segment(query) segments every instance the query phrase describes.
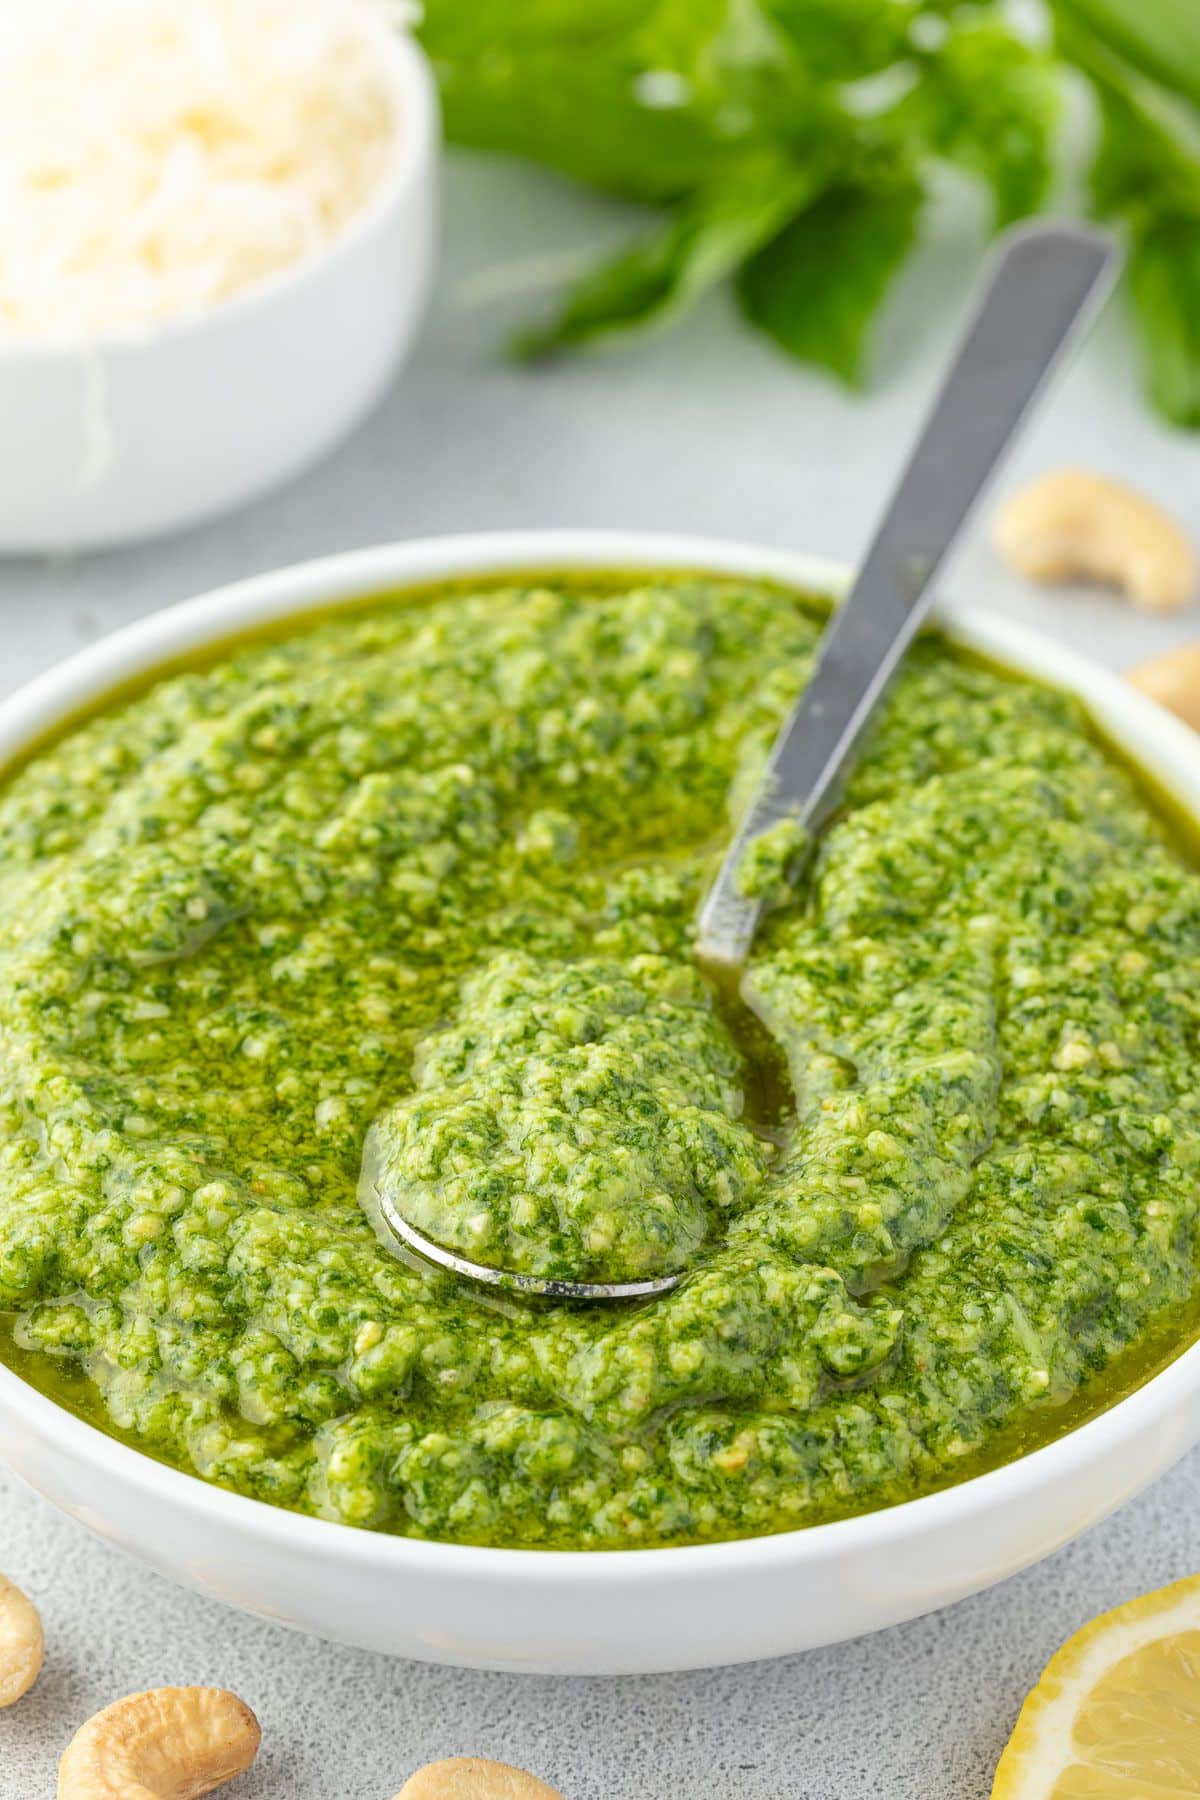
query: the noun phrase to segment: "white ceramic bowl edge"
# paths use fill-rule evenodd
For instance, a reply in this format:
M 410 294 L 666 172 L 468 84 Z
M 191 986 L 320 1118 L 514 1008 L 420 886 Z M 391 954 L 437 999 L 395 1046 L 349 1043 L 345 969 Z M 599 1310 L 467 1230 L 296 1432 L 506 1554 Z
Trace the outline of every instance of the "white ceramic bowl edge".
M 801 1650 L 908 1619 L 977 1590 L 1046 1555 L 1136 1493 L 1200 1439 L 1200 1346 L 1193 1346 L 1131 1397 L 1056 1442 L 990 1474 L 901 1506 L 801 1532 L 704 1547 L 588 1554 L 492 1550 L 387 1537 L 285 1512 L 219 1490 L 149 1459 L 86 1426 L 0 1366 L 0 1456 L 62 1509 L 180 1582 L 265 1617 L 365 1648 L 465 1666 L 560 1673 L 623 1673 L 710 1666 Z M 772 577 L 801 586 L 839 588 L 845 571 L 814 559 L 719 541 L 620 533 L 532 532 L 423 541 L 359 552 L 260 577 L 160 613 L 82 652 L 0 705 L 0 760 L 11 757 L 73 712 L 130 678 L 256 624 L 337 600 L 462 575 L 579 567 L 703 569 Z M 1087 661 L 1003 620 L 967 615 L 953 621 L 953 635 L 994 658 L 1079 692 L 1107 731 L 1200 818 L 1200 740 L 1133 690 Z

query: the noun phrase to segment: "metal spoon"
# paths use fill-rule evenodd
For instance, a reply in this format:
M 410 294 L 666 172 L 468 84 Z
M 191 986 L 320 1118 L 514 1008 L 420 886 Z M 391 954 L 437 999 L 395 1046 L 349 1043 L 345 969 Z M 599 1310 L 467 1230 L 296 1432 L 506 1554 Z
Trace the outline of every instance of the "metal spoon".
M 1111 290 L 1121 256 L 1109 235 L 1069 224 L 1049 223 L 1018 228 L 1004 240 L 953 362 L 855 581 L 824 634 L 814 674 L 778 735 L 759 786 L 700 911 L 697 954 L 703 964 L 736 971 L 743 966 L 763 910 L 761 902 L 739 891 L 739 871 L 748 850 L 765 831 L 788 820 L 812 836 L 835 802 L 840 782 L 852 767 L 863 733 L 931 603 L 935 577 L 958 540 L 1033 403 Z
M 747 852 L 763 833 L 785 821 L 801 826 L 809 841 L 834 804 L 841 780 L 853 765 L 862 735 L 931 602 L 933 581 L 954 546 L 1034 401 L 1106 297 L 1119 268 L 1120 254 L 1108 235 L 1064 223 L 1022 227 L 1008 235 L 996 255 L 978 305 L 860 571 L 824 634 L 814 675 L 778 735 L 760 783 L 700 911 L 697 959 L 727 977 L 743 967 L 764 909 L 761 900 L 742 893 L 738 876 Z M 403 1218 L 393 1196 L 376 1187 L 363 1197 L 376 1221 L 417 1255 L 472 1281 L 526 1295 L 583 1301 L 642 1298 L 678 1285 L 684 1270 L 646 1281 L 614 1284 L 547 1280 L 474 1263 L 427 1238 Z

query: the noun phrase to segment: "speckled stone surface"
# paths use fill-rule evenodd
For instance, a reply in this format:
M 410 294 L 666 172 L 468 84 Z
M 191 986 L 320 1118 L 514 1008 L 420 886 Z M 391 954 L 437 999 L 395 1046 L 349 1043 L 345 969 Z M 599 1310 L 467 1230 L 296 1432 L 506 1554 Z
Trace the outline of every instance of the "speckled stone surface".
M 389 1800 L 416 1764 L 462 1750 L 524 1764 L 582 1800 L 977 1800 L 987 1793 L 991 1770 L 1023 1693 L 1064 1637 L 1104 1607 L 1200 1568 L 1200 1452 L 1114 1518 L 1044 1564 L 942 1614 L 847 1645 L 743 1669 L 611 1681 L 495 1676 L 393 1662 L 300 1638 L 183 1593 L 90 1536 L 0 1474 L 0 1566 L 42 1605 L 48 1640 L 47 1668 L 31 1696 L 0 1717 L 0 1800 L 50 1800 L 57 1754 L 82 1719 L 120 1693 L 172 1681 L 231 1685 L 260 1713 L 265 1743 L 256 1770 L 228 1792 L 238 1800 Z M 701 531 L 853 557 L 927 400 L 940 355 L 964 305 L 974 258 L 968 223 L 951 209 L 936 219 L 930 244 L 902 281 L 880 337 L 878 385 L 868 398 L 847 398 L 820 377 L 792 368 L 736 326 L 720 297 L 671 338 L 535 374 L 507 367 L 493 352 L 506 326 L 538 303 L 526 286 L 547 249 L 594 250 L 629 226 L 621 210 L 524 171 L 462 160 L 449 171 L 447 249 L 434 306 L 414 364 L 366 426 L 320 469 L 249 510 L 164 543 L 99 557 L 0 563 L 0 691 L 104 631 L 191 592 L 282 562 L 400 535 L 501 526 L 604 525 Z M 1062 461 L 1083 462 L 1139 482 L 1200 530 L 1200 447 L 1155 425 L 1140 403 L 1127 340 L 1109 316 L 1022 448 L 1007 483 Z M 1008 578 L 977 534 L 948 583 L 956 596 L 1031 620 L 1118 668 L 1200 631 L 1197 617 L 1148 621 L 1109 596 L 1043 596 Z
M 573 1800 L 926 1800 L 985 1800 L 994 1764 L 1023 1695 L 1061 1640 L 1103 1608 L 1200 1567 L 1200 1455 L 1195 1455 L 1124 1511 L 1045 1563 L 942 1613 L 853 1642 L 768 1663 L 696 1673 L 604 1680 L 485 1674 L 396 1661 L 307 1640 L 187 1594 L 93 1539 L 7 1477 L 0 1477 L 0 1562 L 42 1606 L 47 1636 L 47 1668 L 29 1697 L 0 1716 L 0 1795 L 7 1800 L 50 1800 L 57 1754 L 78 1724 L 116 1695 L 167 1682 L 212 1682 L 231 1687 L 254 1707 L 265 1738 L 256 1769 L 229 1791 L 231 1800 L 390 1800 L 414 1766 L 449 1753 L 476 1752 L 533 1769 Z

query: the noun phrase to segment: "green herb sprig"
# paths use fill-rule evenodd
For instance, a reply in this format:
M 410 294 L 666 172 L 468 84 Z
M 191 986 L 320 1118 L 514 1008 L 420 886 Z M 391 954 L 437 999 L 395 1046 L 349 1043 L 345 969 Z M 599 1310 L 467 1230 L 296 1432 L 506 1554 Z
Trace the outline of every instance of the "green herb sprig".
M 1200 428 L 1200 0 L 1046 0 L 1041 32 L 1021 29 L 1002 5 L 951 0 L 426 0 L 422 37 L 438 72 L 449 137 L 458 144 L 525 157 L 574 179 L 657 209 L 650 229 L 567 288 L 551 318 L 519 333 L 514 346 L 522 356 L 542 356 L 670 322 L 708 288 L 732 278 L 742 314 L 789 353 L 858 386 L 867 378 L 872 321 L 915 241 L 936 165 L 953 165 L 986 185 L 995 229 L 1047 206 L 1062 162 L 1059 125 L 1067 84 L 1082 80 L 1092 97 L 1099 127 L 1087 185 L 1088 211 L 1122 226 L 1130 244 L 1128 287 L 1152 399 L 1166 419 Z

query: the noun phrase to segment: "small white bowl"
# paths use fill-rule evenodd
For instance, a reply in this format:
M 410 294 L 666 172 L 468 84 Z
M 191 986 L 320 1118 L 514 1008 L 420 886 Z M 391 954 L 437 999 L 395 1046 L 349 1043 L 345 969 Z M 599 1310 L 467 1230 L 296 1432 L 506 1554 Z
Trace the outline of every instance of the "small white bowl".
M 351 427 L 379 396 L 413 339 L 425 299 L 433 260 L 439 128 L 436 94 L 427 59 L 411 40 L 379 30 L 379 54 L 396 90 L 397 134 L 393 165 L 376 192 L 327 247 L 203 312 L 141 329 L 116 331 L 74 343 L 0 342 L 0 552 L 57 551 L 104 546 L 170 531 L 247 500 L 314 461 Z
M 1056 1549 L 1130 1498 L 1200 1440 L 1200 1345 L 1194 1345 L 1131 1396 L 1052 1444 L 944 1492 L 845 1521 L 749 1540 L 693 1547 L 588 1553 L 473 1548 L 383 1535 L 292 1513 L 218 1489 L 112 1440 L 0 1366 L 0 1457 L 71 1516 L 187 1586 L 263 1617 L 367 1649 L 463 1666 L 555 1673 L 634 1673 L 735 1663 L 809 1648 L 907 1620 L 981 1589 Z M 845 570 L 810 558 L 713 540 L 620 533 L 528 532 L 424 541 L 349 554 L 260 577 L 171 608 L 86 649 L 0 705 L 0 764 L 126 680 L 260 623 L 375 592 L 443 579 L 569 568 L 696 569 L 766 577 L 831 592 L 844 586 Z M 1006 620 L 970 614 L 949 627 L 955 640 L 1080 695 L 1104 730 L 1200 821 L 1200 739 L 1139 693 L 1082 657 Z

